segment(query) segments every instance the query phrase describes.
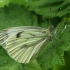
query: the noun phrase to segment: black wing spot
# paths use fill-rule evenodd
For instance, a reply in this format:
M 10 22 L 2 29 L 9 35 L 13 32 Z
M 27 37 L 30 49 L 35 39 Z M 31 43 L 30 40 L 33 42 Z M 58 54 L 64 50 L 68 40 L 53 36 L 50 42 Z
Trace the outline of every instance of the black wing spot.
M 16 34 L 16 38 L 19 38 L 22 32 L 20 32 Z

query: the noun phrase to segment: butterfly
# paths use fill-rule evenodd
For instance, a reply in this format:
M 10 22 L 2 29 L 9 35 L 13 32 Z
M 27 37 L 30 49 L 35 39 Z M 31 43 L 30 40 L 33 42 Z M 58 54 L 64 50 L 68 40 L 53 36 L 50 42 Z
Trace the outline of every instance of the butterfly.
M 11 58 L 12 58 L 16 61 L 20 63 L 28 63 L 32 58 L 35 54 L 37 54 L 41 47 L 44 43 L 45 42 L 49 40 L 50 40 L 50 39 L 52 36 L 51 31 L 52 33 L 52 28 L 54 27 L 50 26 L 48 29 L 39 27 L 31 26 L 20 26 L 18 27 L 13 27 L 1 30 L 0 33 L 0 43 L 7 52 Z

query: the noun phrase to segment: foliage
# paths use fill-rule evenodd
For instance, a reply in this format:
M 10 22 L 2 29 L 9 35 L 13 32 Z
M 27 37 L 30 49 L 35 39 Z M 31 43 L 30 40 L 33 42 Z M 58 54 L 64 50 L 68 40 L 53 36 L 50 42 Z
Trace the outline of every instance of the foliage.
M 49 70 L 47 69 L 55 70 L 62 69 L 62 67 L 58 65 L 64 65 L 65 63 L 64 58 L 66 61 L 67 57 L 66 59 L 67 56 L 66 56 L 68 54 L 70 54 L 70 49 L 69 51 L 70 45 L 70 1 L 68 0 L 57 0 L 59 1 L 54 0 L 50 1 L 52 0 L 0 0 L 0 30 L 1 30 L 8 27 L 20 26 L 24 25 L 22 26 L 35 26 L 44 27 L 46 28 L 52 24 L 54 27 L 53 34 L 52 34 L 53 36 L 52 41 L 48 42 L 50 43 L 44 43 L 46 44 L 42 45 L 46 47 L 41 51 L 36 59 L 27 64 L 21 64 L 16 62 L 12 59 L 10 58 L 6 52 L 2 47 L 1 45 L 0 47 L 0 70 L 35 70 L 33 69 L 38 70 Z M 67 53 L 67 54 L 65 55 L 65 53 Z

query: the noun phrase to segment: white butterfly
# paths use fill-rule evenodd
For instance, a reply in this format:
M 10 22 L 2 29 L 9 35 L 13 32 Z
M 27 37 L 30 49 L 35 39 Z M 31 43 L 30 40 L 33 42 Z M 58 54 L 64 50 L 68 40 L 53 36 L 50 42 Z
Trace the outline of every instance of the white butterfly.
M 21 26 L 19 27 L 14 27 L 2 30 L 1 32 L 0 30 L 0 43 L 10 56 L 11 57 L 16 61 L 20 63 L 28 63 L 32 58 L 40 49 L 44 42 L 50 39 L 51 37 L 51 27 L 47 29 L 33 26 Z

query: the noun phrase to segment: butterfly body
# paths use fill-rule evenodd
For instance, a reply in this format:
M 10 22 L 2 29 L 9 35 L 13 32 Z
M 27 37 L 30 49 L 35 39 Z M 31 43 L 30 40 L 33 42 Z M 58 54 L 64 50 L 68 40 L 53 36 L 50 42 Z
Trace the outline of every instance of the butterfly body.
M 11 57 L 16 61 L 20 63 L 27 63 L 32 59 L 33 55 L 37 53 L 40 49 L 44 42 L 50 39 L 51 37 L 51 32 L 49 28 L 48 29 L 32 26 L 22 26 L 18 27 L 14 27 L 2 30 L 1 32 L 0 30 L 0 43 L 10 56 Z

